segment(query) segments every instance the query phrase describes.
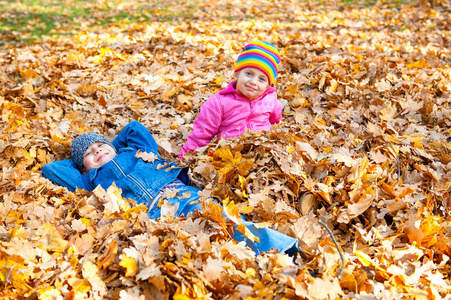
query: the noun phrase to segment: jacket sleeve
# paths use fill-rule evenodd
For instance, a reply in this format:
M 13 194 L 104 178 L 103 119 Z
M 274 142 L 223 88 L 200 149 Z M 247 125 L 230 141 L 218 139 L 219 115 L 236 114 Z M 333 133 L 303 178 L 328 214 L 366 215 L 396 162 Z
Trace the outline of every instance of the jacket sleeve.
M 87 175 L 81 173 L 75 166 L 75 165 L 71 159 L 67 159 L 65 160 L 57 161 L 44 165 L 42 169 L 42 175 L 56 184 L 67 188 L 71 191 L 75 191 L 76 188 L 83 189 L 91 191 L 95 188 L 92 183 L 90 183 Z
M 283 107 L 281 103 L 277 99 L 277 97 L 275 97 L 274 102 L 274 108 L 270 116 L 269 120 L 271 124 L 275 124 L 280 122 L 282 119 L 282 115 Z
M 130 147 L 149 153 L 151 152 L 158 155 L 158 146 L 152 135 L 145 126 L 137 121 L 132 121 L 122 129 L 112 143 L 117 150 L 121 148 Z
M 183 158 L 184 154 L 188 151 L 192 152 L 198 148 L 204 146 L 210 142 L 213 137 L 217 134 L 222 121 L 222 110 L 216 95 L 212 95 L 201 107 L 200 112 L 193 124 L 193 132 L 188 136 L 187 140 L 183 146 L 181 152 L 178 157 Z

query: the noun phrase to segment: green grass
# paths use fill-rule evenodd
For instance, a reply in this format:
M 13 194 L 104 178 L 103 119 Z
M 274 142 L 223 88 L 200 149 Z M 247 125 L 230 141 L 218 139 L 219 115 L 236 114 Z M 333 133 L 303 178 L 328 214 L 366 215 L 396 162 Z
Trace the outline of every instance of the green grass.
M 156 22 L 178 22 L 182 20 L 189 21 L 195 16 L 198 10 L 202 10 L 202 6 L 208 0 L 66 0 L 23 0 L 19 1 L 11 0 L 0 0 L 0 48 L 10 48 L 22 44 L 28 44 L 41 41 L 44 36 L 56 39 L 60 36 L 73 35 L 86 31 L 92 31 L 101 30 L 101 26 L 107 26 L 111 24 L 130 24 Z M 389 5 L 398 7 L 405 3 L 420 0 L 382 0 L 383 4 L 376 0 L 332 0 L 332 6 L 337 5 L 342 8 L 353 5 L 366 7 L 378 5 Z M 325 5 L 331 0 L 314 0 Z M 224 18 L 231 20 L 236 19 L 226 14 Z M 245 16 L 251 19 L 256 16 Z
M 182 18 L 190 18 L 198 7 L 201 0 L 193 0 L 185 6 L 185 1 L 173 1 L 131 0 L 125 1 L 113 0 L 98 2 L 89 0 L 73 0 L 69 1 L 45 0 L 40 1 L 30 0 L 15 1 L 9 0 L 0 0 L 0 47 L 22 43 L 29 44 L 40 39 L 44 36 L 55 38 L 61 35 L 69 35 L 86 30 L 92 30 L 98 27 L 121 22 L 126 24 L 152 21 L 169 22 Z
M 380 5 L 380 2 L 378 5 L 378 0 L 343 0 L 343 5 L 348 5 L 346 6 L 355 5 L 359 5 L 365 7 L 369 7 L 373 6 Z M 402 4 L 409 3 L 417 1 L 418 0 L 396 0 L 392 1 L 385 1 L 388 2 L 384 4 L 389 4 L 393 7 L 400 7 Z
M 344 0 L 344 4 L 347 5 L 354 5 L 359 4 L 365 7 L 369 7 L 374 5 L 374 2 L 370 1 L 365 1 L 361 2 L 363 1 L 351 0 Z

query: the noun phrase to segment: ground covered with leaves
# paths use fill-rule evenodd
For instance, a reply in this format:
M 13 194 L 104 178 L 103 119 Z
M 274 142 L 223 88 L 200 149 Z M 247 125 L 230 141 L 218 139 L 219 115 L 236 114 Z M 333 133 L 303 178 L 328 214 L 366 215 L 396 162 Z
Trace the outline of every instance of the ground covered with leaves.
M 85 19 L 83 29 L 66 28 L 76 35 L 56 38 L 45 36 L 31 45 L 20 43 L 20 38 L 10 31 L 1 33 L 12 38 L 0 48 L 0 200 L 0 294 L 2 298 L 59 299 L 333 299 L 451 299 L 451 231 L 450 216 L 451 144 L 446 140 L 450 135 L 451 67 L 451 7 L 439 2 L 399 4 L 381 3 L 371 6 L 292 1 L 196 1 L 177 3 L 115 2 L 123 12 L 138 7 L 150 18 L 104 25 Z M 185 158 L 193 184 L 203 188 L 203 195 L 219 198 L 229 216 L 240 212 L 249 220 L 299 239 L 300 252 L 296 259 L 274 252 L 257 255 L 229 235 L 231 221 L 224 220 L 221 206 L 210 204 L 193 216 L 175 219 L 171 215 L 150 221 L 144 207 L 122 198 L 117 188 L 70 192 L 41 177 L 43 164 L 69 157 L 72 138 L 86 131 L 96 131 L 112 139 L 130 120 L 139 120 L 152 132 L 166 158 L 178 162 L 176 157 L 204 100 L 231 82 L 233 64 L 245 45 L 255 38 L 276 44 L 283 57 L 276 83 L 279 99 L 284 105 L 284 121 L 267 132 L 246 133 L 240 138 L 213 142 Z M 331 236 L 319 222 L 330 228 L 343 254 L 344 266 Z M 2 17 L 15 16 L 4 10 Z

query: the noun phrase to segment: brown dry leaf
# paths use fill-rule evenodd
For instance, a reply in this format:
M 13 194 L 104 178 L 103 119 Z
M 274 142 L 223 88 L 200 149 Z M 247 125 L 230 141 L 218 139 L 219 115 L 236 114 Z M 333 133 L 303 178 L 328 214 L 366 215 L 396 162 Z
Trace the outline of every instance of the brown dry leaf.
M 135 156 L 136 158 L 140 158 L 147 162 L 151 163 L 158 159 L 158 156 L 153 153 L 149 153 L 138 151 Z
M 135 299 L 222 299 L 363 298 L 388 299 L 412 297 L 420 299 L 447 299 L 450 287 L 451 230 L 450 225 L 450 131 L 449 6 L 445 1 L 362 3 L 276 1 L 224 2 L 200 1 L 133 1 L 107 3 L 83 2 L 84 22 L 75 22 L 69 12 L 80 10 L 76 1 L 68 5 L 68 14 L 55 14 L 52 3 L 33 5 L 56 26 L 40 38 L 33 33 L 46 25 L 38 18 L 28 18 L 35 10 L 13 1 L 5 2 L 0 19 L 0 155 L 0 277 L 2 298 Z M 166 217 L 150 221 L 143 206 L 121 197 L 118 189 L 70 192 L 43 179 L 40 172 L 43 164 L 70 157 L 70 142 L 79 134 L 94 130 L 111 139 L 131 120 L 138 120 L 150 129 L 160 147 L 159 155 L 178 164 L 177 156 L 204 101 L 233 81 L 233 67 L 245 44 L 254 39 L 271 42 L 279 49 L 282 59 L 275 85 L 279 100 L 284 104 L 283 121 L 266 132 L 246 132 L 240 137 L 212 142 L 183 159 L 194 185 L 207 188 L 200 193 L 204 198 L 215 197 L 215 201 L 206 200 L 201 211 L 190 217 L 172 218 L 173 206 L 161 203 Z M 257 255 L 231 238 L 232 221 L 225 219 L 224 208 L 238 222 L 238 216 L 299 239 L 301 252 L 294 266 L 290 257 L 282 254 L 264 253 Z M 329 236 L 317 222 L 319 218 L 328 223 L 346 258 L 344 273 L 338 280 L 327 277 L 337 271 L 337 254 L 332 246 L 319 243 Z M 318 201 L 318 208 L 303 216 L 298 206 L 301 196 L 311 192 Z M 143 160 L 154 161 L 154 155 L 140 153 Z M 189 197 L 172 191 L 165 196 Z M 17 26 L 11 24 L 3 20 L 16 20 Z M 220 203 L 231 201 L 223 208 Z

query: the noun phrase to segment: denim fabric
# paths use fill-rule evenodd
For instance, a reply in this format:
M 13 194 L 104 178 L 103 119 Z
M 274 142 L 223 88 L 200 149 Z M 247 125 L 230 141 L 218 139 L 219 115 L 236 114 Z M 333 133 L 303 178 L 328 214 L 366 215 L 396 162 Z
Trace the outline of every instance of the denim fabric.
M 91 191 L 100 184 L 105 190 L 114 182 L 122 191 L 122 197 L 133 199 L 139 203 L 145 203 L 151 200 L 162 187 L 176 179 L 182 170 L 177 165 L 167 161 L 162 160 L 158 155 L 158 146 L 149 131 L 143 125 L 136 121 L 132 121 L 117 136 L 112 143 L 118 151 L 118 155 L 111 161 L 99 168 L 90 170 L 88 174 L 81 174 L 71 159 L 53 162 L 44 166 L 42 172 L 43 176 L 59 185 L 64 186 L 73 192 L 77 188 L 83 189 Z M 138 150 L 149 153 L 155 154 L 158 158 L 153 163 L 146 162 L 141 159 L 135 157 Z M 184 176 L 180 176 L 182 180 L 186 179 L 186 172 L 182 172 Z
M 198 188 L 186 185 L 184 185 L 180 188 L 176 188 L 177 192 L 179 196 L 174 198 L 164 198 L 162 199 L 167 200 L 173 205 L 177 205 L 178 207 L 176 215 L 173 217 L 177 217 L 181 215 L 187 216 L 189 213 L 193 213 L 195 209 L 200 210 L 201 208 L 201 203 L 190 203 L 199 200 L 198 191 L 201 191 Z M 161 215 L 161 209 L 156 205 L 151 208 L 148 212 L 149 217 L 153 219 L 158 219 Z M 190 192 L 190 198 L 184 198 L 180 199 L 180 196 L 186 192 Z
M 238 241 L 244 241 L 248 247 L 258 254 L 261 252 L 265 252 L 278 249 L 280 253 L 284 253 L 292 255 L 296 252 L 298 252 L 297 239 L 288 236 L 269 228 L 259 228 L 255 227 L 253 222 L 244 221 L 242 222 L 252 233 L 252 234 L 259 238 L 260 243 L 253 242 L 244 236 L 241 232 L 234 230 L 234 239 Z M 164 199 L 169 201 L 173 205 L 177 205 L 178 207 L 175 217 L 182 215 L 186 216 L 190 213 L 192 213 L 196 210 L 201 210 L 201 202 L 197 201 L 201 198 L 198 194 L 200 189 L 190 186 L 185 185 L 177 188 L 177 194 L 181 195 L 187 192 L 191 194 L 189 198 L 179 199 L 179 197 Z M 149 210 L 148 214 L 150 218 L 157 219 L 162 215 L 159 207 L 155 206 Z

